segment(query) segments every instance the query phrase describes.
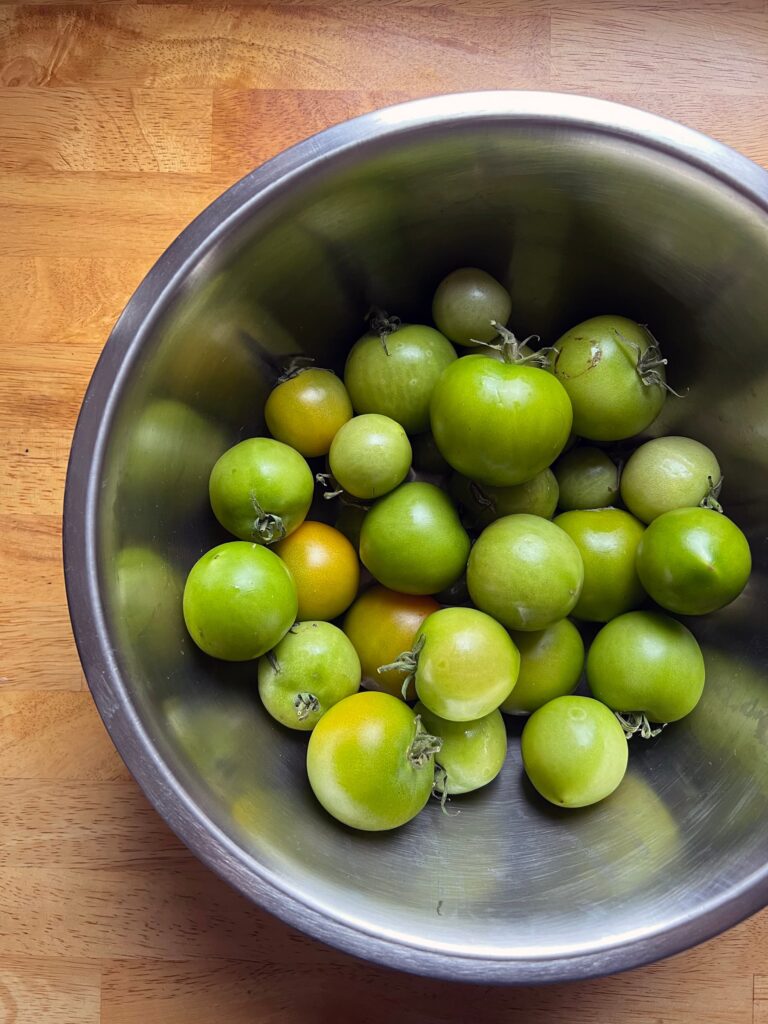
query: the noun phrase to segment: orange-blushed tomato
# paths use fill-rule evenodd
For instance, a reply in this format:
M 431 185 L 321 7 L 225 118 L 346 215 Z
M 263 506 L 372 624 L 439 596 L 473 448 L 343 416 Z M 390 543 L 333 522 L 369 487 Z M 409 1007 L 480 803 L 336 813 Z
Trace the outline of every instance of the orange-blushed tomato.
M 352 405 L 344 383 L 329 370 L 318 368 L 307 368 L 277 385 L 267 399 L 264 411 L 267 425 L 273 437 L 292 447 L 306 457 L 326 456 L 336 432 L 353 416 Z
M 344 612 L 354 600 L 359 582 L 359 562 L 355 550 L 350 542 L 341 532 L 326 524 L 314 521 L 305 521 L 296 531 L 273 548 L 289 569 L 295 582 L 298 599 L 298 620 L 332 620 Z
M 402 689 L 407 672 L 394 669 L 379 673 L 377 668 L 394 662 L 402 652 L 412 647 L 418 630 L 426 618 L 439 609 L 439 605 L 431 596 L 402 594 L 380 586 L 374 586 L 359 597 L 348 611 L 342 627 L 355 648 L 360 659 L 364 686 L 373 689 L 382 690 L 398 697 L 402 697 Z M 415 689 L 411 682 L 409 697 L 415 696 Z

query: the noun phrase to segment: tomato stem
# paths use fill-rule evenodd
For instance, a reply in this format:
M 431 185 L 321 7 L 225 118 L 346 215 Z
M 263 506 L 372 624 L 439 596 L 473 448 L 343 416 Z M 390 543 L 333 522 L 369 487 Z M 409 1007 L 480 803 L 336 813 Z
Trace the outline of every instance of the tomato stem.
M 432 790 L 432 795 L 440 801 L 441 811 L 447 816 L 456 816 L 461 812 L 457 809 L 454 813 L 447 810 L 446 805 L 449 798 L 447 788 L 448 775 L 446 770 L 441 765 L 435 764 L 435 777 Z
M 708 475 L 709 488 L 706 494 L 700 503 L 700 507 L 710 509 L 723 514 L 723 508 L 718 499 L 719 499 L 724 477 L 721 475 L 718 481 L 715 483 L 712 477 Z
M 281 517 L 264 511 L 254 493 L 251 492 L 250 497 L 255 517 L 251 528 L 253 537 L 256 542 L 261 542 L 267 545 L 274 543 L 282 539 L 286 534 L 285 526 Z
M 415 767 L 420 768 L 427 764 L 442 747 L 442 739 L 426 732 L 420 716 L 415 715 L 415 734 L 407 753 L 407 758 Z
M 267 659 L 275 674 L 280 674 L 280 666 L 274 650 L 269 650 L 266 655 Z
M 320 703 L 317 697 L 311 693 L 307 692 L 299 692 L 294 699 L 294 705 L 299 721 L 303 721 L 310 713 L 317 712 L 320 708 Z
M 555 347 L 544 347 L 536 351 L 525 354 L 522 347 L 533 341 L 540 341 L 539 335 L 530 335 L 522 341 L 518 340 L 512 331 L 492 319 L 491 324 L 497 332 L 499 340 L 494 342 L 485 342 L 475 339 L 471 339 L 474 344 L 490 348 L 500 353 L 504 362 L 510 364 L 531 365 L 539 368 L 548 369 L 551 364 L 550 354 L 560 352 Z
M 625 736 L 628 740 L 638 733 L 639 733 L 642 739 L 650 739 L 659 735 L 668 723 L 663 723 L 654 729 L 651 725 L 645 713 L 641 712 L 628 712 L 626 713 L 614 712 L 615 715 L 623 729 Z
M 386 343 L 388 337 L 402 326 L 402 322 L 400 318 L 390 314 L 378 307 L 372 306 L 364 318 L 368 324 L 370 331 L 378 335 L 386 355 L 390 355 Z
M 382 674 L 387 671 L 399 671 L 407 673 L 402 686 L 402 696 L 405 701 L 408 688 L 414 680 L 417 669 L 419 656 L 426 640 L 422 633 L 418 638 L 412 649 L 401 653 L 393 662 L 377 667 L 377 673 Z
M 640 325 L 651 340 L 644 353 L 638 344 L 627 339 L 615 328 L 614 332 L 621 341 L 630 346 L 636 354 L 636 371 L 644 386 L 657 386 L 680 398 L 686 397 L 668 385 L 660 369 L 668 365 L 668 359 L 662 355 L 659 343 L 646 325 Z
M 277 384 L 282 383 L 295 377 L 306 370 L 312 368 L 315 362 L 315 358 L 311 356 L 301 355 L 295 355 L 290 358 L 283 371 L 277 378 Z

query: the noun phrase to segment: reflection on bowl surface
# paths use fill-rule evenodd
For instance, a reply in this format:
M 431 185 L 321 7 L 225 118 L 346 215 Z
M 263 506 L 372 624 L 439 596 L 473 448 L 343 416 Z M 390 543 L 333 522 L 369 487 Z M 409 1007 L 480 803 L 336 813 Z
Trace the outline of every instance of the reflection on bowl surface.
M 149 274 L 118 324 L 94 376 L 75 438 L 67 490 L 65 545 L 71 613 L 89 681 L 117 745 L 160 812 L 203 858 L 245 893 L 297 926 L 360 955 L 424 973 L 487 980 L 535 982 L 612 971 L 679 950 L 737 921 L 768 899 L 768 772 L 764 755 L 768 709 L 765 530 L 768 446 L 768 175 L 744 158 L 688 130 L 637 111 L 576 97 L 499 93 L 419 101 L 331 129 L 257 170 L 208 209 Z M 649 324 L 669 357 L 668 380 L 687 397 L 669 400 L 653 432 L 688 434 L 711 446 L 727 473 L 721 500 L 751 542 L 756 565 L 747 591 L 723 613 L 689 622 L 704 650 L 710 677 L 699 708 L 633 754 L 627 782 L 603 804 L 570 814 L 545 805 L 523 781 L 516 738 L 501 776 L 484 791 L 455 801 L 459 815 L 443 816 L 437 804 L 393 834 L 357 834 L 330 820 L 311 796 L 303 766 L 306 739 L 283 730 L 258 707 L 255 665 L 221 665 L 202 655 L 183 633 L 177 604 L 182 578 L 202 552 L 225 538 L 207 508 L 206 476 L 219 453 L 240 437 L 261 431 L 264 398 L 287 356 L 304 352 L 338 372 L 371 304 L 387 306 L 408 321 L 428 322 L 432 291 L 447 271 L 463 265 L 483 266 L 509 288 L 513 301 L 510 324 L 521 337 L 535 332 L 549 345 L 563 329 L 595 313 L 616 312 Z

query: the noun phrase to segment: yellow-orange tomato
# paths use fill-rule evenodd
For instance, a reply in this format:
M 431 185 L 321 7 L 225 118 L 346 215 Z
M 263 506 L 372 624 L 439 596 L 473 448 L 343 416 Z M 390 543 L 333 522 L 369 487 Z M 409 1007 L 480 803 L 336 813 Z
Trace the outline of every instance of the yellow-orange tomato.
M 267 425 L 273 437 L 292 447 L 306 457 L 322 456 L 328 453 L 334 436 L 342 425 L 352 418 L 353 409 L 344 383 L 329 370 L 310 367 L 277 385 L 270 394 L 265 405 L 265 417 Z
M 345 617 L 343 628 L 356 650 L 360 659 L 364 686 L 382 690 L 401 698 L 406 672 L 392 670 L 378 674 L 377 667 L 394 662 L 400 654 L 411 649 L 417 632 L 425 619 L 441 607 L 431 596 L 409 595 L 395 592 L 382 586 L 374 586 L 359 597 Z M 411 683 L 409 697 L 416 697 Z
M 288 567 L 295 581 L 298 598 L 298 620 L 332 620 L 346 610 L 355 598 L 359 582 L 359 561 L 353 546 L 341 532 L 321 522 L 305 521 L 301 526 L 273 548 Z

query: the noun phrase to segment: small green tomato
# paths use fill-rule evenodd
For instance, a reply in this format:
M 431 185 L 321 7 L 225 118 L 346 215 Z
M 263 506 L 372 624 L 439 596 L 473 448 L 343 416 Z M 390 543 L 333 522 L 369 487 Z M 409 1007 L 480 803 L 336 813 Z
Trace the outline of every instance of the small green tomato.
M 440 751 L 436 756 L 436 774 L 435 791 L 437 795 L 459 795 L 476 790 L 490 783 L 500 772 L 505 760 L 507 748 L 506 728 L 501 714 L 497 709 L 477 720 L 458 722 L 447 720 L 433 713 L 421 702 L 414 707 L 428 732 L 441 737 L 442 743 Z
M 330 446 L 329 463 L 331 473 L 342 489 L 355 498 L 371 500 L 389 492 L 405 479 L 411 464 L 412 452 L 410 443 L 402 426 L 393 419 L 379 414 L 371 413 L 354 417 L 346 422 L 336 434 Z
M 605 452 L 597 448 L 585 446 L 572 449 L 558 459 L 553 468 L 559 489 L 559 506 L 564 511 L 602 508 L 615 505 L 618 497 L 620 473 L 618 467 Z
M 649 523 L 660 515 L 675 508 L 696 506 L 704 504 L 721 511 L 717 501 L 721 479 L 720 466 L 713 452 L 707 447 L 694 439 L 678 436 L 664 436 L 649 441 L 637 448 L 626 463 L 621 480 L 621 496 L 628 509 L 643 522 Z
M 531 715 L 523 729 L 521 747 L 524 769 L 534 787 L 548 801 L 561 807 L 576 808 L 591 805 L 609 796 L 620 784 L 625 774 L 628 761 L 628 745 L 622 728 L 615 716 L 605 705 L 591 698 L 578 696 L 562 696 L 550 701 Z
M 558 503 L 558 486 L 553 472 L 547 467 L 526 483 L 505 487 L 497 487 L 475 483 L 458 474 L 453 474 L 449 487 L 454 500 L 465 508 L 473 525 L 483 527 L 505 516 L 521 513 L 540 516 L 551 520 Z
M 521 660 L 518 680 L 511 694 L 500 707 L 504 713 L 519 715 L 532 713 L 552 699 L 572 693 L 578 683 L 584 664 L 584 645 L 578 629 L 567 619 L 562 619 L 543 630 L 536 632 L 511 632 L 512 639 L 519 651 Z
M 433 298 L 432 313 L 435 324 L 442 333 L 453 342 L 466 346 L 472 346 L 474 341 L 489 342 L 495 339 L 497 332 L 491 321 L 505 325 L 510 315 L 512 303 L 509 293 L 497 280 L 484 270 L 466 267 L 456 270 L 446 276 L 439 284 Z
M 272 651 L 260 659 L 258 667 L 258 687 L 260 696 L 268 712 L 283 725 L 296 730 L 311 731 L 326 711 L 340 700 L 358 691 L 361 680 L 360 660 L 351 642 L 339 628 L 325 621 L 305 621 L 296 624 Z

